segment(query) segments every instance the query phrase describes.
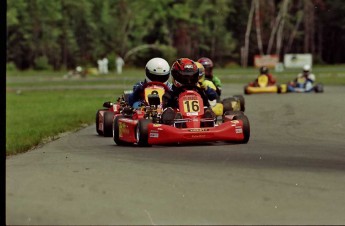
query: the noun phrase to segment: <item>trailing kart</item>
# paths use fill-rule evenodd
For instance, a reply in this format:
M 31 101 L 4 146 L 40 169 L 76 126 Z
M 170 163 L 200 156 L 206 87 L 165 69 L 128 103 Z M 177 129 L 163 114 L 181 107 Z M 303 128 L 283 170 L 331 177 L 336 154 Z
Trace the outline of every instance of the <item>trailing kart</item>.
M 103 106 L 106 109 L 101 109 L 97 111 L 96 116 L 96 130 L 98 134 L 107 137 L 113 137 L 113 125 L 114 115 L 122 113 L 127 115 L 132 112 L 131 106 L 129 106 L 128 101 L 128 96 L 134 91 L 130 90 L 126 90 L 122 96 L 117 99 L 117 102 L 113 103 L 109 101 L 104 103 Z M 148 103 L 147 96 L 152 93 L 157 94 L 162 97 L 165 91 L 170 89 L 164 84 L 159 82 L 149 82 L 144 85 L 144 94 L 145 98 L 144 102 Z
M 324 91 L 323 84 L 319 83 L 314 84 L 308 81 L 307 81 L 305 77 L 301 77 L 296 80 L 296 81 L 285 84 L 281 84 L 279 87 L 280 93 L 292 92 L 297 93 L 310 93 L 308 92 L 323 93 Z
M 269 80 L 267 76 L 268 75 L 263 74 L 258 77 L 257 83 L 251 83 L 245 86 L 244 89 L 244 94 L 248 94 L 265 93 L 276 93 L 279 91 L 278 87 L 280 86 L 278 85 L 270 85 L 268 84 Z
M 112 137 L 113 133 L 112 124 L 113 126 L 113 119 L 115 114 L 119 114 L 122 109 L 128 106 L 128 97 L 132 91 L 128 90 L 130 91 L 124 91 L 123 95 L 117 99 L 117 102 L 112 102 L 108 101 L 103 103 L 103 105 L 104 109 L 99 109 L 96 114 L 96 132 L 100 135 L 106 137 Z
M 174 110 L 177 112 L 175 119 L 170 124 L 163 124 L 162 115 L 161 98 L 156 94 L 152 94 L 148 95 L 148 104 L 141 109 L 135 110 L 131 116 L 120 114 L 115 116 L 113 127 L 114 141 L 117 145 L 126 145 L 135 143 L 140 146 L 148 146 L 156 144 L 196 143 L 203 142 L 209 142 L 222 141 L 238 143 L 248 143 L 250 135 L 250 127 L 248 118 L 240 111 L 229 111 L 225 112 L 220 122 L 217 122 L 217 118 L 205 113 L 202 98 L 195 90 L 186 90 L 180 94 L 178 100 L 179 104 L 179 108 Z

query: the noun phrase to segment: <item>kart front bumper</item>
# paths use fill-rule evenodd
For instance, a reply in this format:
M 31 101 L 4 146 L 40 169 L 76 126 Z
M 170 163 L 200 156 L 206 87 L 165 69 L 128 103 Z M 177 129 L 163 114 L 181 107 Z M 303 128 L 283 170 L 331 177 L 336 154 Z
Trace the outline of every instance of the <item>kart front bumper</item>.
M 158 144 L 181 143 L 194 143 L 207 142 L 224 141 L 228 141 L 239 142 L 244 140 L 243 125 L 241 120 L 232 120 L 221 124 L 214 127 L 194 128 L 176 128 L 172 126 L 160 124 L 148 124 L 148 144 Z

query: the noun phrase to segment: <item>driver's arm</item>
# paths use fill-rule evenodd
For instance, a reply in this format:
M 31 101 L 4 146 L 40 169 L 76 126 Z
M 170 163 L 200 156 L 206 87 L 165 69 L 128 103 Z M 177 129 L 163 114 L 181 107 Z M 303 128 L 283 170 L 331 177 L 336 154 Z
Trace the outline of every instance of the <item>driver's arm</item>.
M 131 104 L 131 106 L 137 101 L 141 99 L 141 94 L 143 91 L 143 84 L 144 83 L 141 82 L 137 83 L 137 84 L 133 86 L 133 93 L 129 95 L 128 99 L 129 103 L 130 106 Z

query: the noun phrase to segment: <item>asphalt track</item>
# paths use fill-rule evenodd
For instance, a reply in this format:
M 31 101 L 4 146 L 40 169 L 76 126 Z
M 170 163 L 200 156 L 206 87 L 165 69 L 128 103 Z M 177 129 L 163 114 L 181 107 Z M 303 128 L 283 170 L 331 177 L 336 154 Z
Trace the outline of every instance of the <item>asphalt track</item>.
M 249 118 L 251 129 L 251 136 L 248 144 L 225 144 L 221 142 L 210 144 L 202 144 L 179 146 L 155 146 L 148 148 L 115 146 L 112 138 L 97 137 L 94 125 L 64 136 L 59 139 L 27 153 L 7 158 L 6 163 L 6 221 L 8 225 L 42 224 L 47 225 L 178 225 L 221 225 L 258 224 L 262 225 L 345 224 L 345 86 L 325 87 L 325 94 L 268 94 L 246 95 L 246 114 Z M 228 85 L 223 88 L 223 96 L 243 93 L 241 85 Z

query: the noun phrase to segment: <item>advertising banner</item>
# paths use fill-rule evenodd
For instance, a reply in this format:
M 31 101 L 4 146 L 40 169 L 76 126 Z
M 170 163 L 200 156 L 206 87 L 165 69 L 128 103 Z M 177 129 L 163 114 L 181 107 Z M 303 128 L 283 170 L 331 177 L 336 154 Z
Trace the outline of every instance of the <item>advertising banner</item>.
M 265 66 L 269 68 L 275 68 L 276 64 L 279 62 L 279 58 L 278 55 L 255 55 L 254 58 L 254 66 L 258 68 L 262 67 L 260 66 Z
M 304 65 L 309 64 L 311 67 L 312 65 L 312 54 L 285 54 L 284 57 L 284 64 L 285 68 L 302 68 Z

